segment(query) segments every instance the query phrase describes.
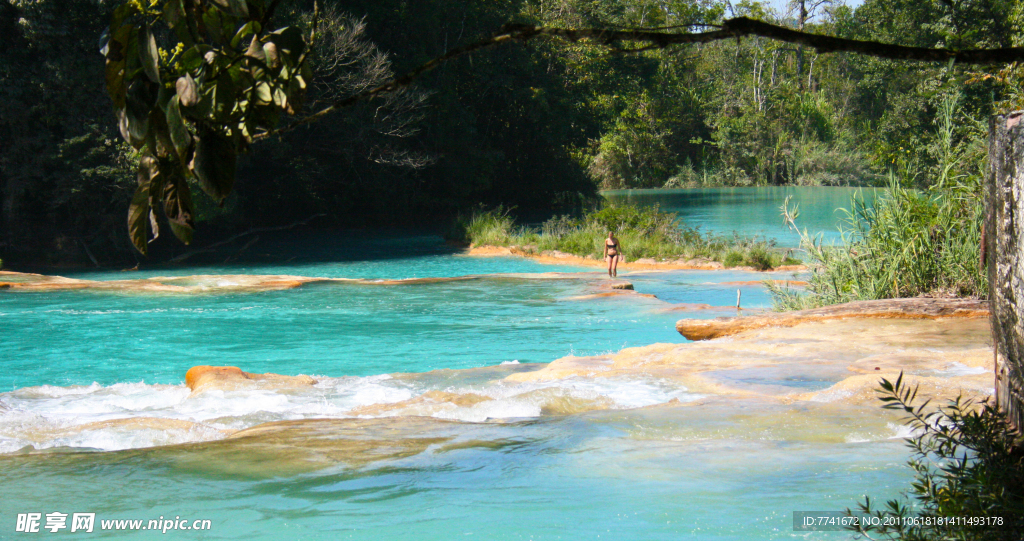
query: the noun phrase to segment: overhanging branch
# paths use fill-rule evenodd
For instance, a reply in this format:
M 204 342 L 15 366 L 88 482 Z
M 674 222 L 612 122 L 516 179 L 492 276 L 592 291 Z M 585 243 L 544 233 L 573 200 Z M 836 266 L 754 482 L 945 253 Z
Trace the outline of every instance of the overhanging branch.
M 951 49 L 912 47 L 828 36 L 800 31 L 743 17 L 728 19 L 712 31 L 692 33 L 671 33 L 659 30 L 639 29 L 616 30 L 603 28 L 569 29 L 517 24 L 508 24 L 491 37 L 453 49 L 425 63 L 406 74 L 391 80 L 373 89 L 344 98 L 323 109 L 277 129 L 254 136 L 255 141 L 292 130 L 300 126 L 314 122 L 331 113 L 383 94 L 394 92 L 408 86 L 417 78 L 448 60 L 476 51 L 515 41 L 526 41 L 538 37 L 547 36 L 572 42 L 589 41 L 606 47 L 622 42 L 647 43 L 641 50 L 693 43 L 707 43 L 746 36 L 758 36 L 815 48 L 818 53 L 848 52 L 885 59 L 934 62 L 954 62 L 964 64 L 998 64 L 1024 61 L 1024 48 L 975 49 L 955 50 Z

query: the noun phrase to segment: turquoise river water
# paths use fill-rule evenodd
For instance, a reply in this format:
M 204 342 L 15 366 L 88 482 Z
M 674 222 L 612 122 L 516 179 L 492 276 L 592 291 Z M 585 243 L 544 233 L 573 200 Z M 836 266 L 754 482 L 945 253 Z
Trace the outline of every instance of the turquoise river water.
M 758 236 L 776 239 L 780 246 L 794 247 L 800 244 L 800 234 L 783 223 L 780 208 L 790 196 L 790 210 L 798 209 L 797 226 L 811 235 L 819 237 L 827 244 L 841 241 L 840 225 L 849 228 L 846 219 L 854 197 L 869 204 L 883 191 L 875 188 L 811 187 L 733 187 L 719 188 L 655 190 L 613 190 L 602 193 L 611 202 L 644 205 L 658 204 L 662 210 L 678 213 L 680 221 L 692 226 L 699 226 L 704 231 L 725 234 L 737 233 L 742 236 Z
M 134 272 L 79 272 L 74 277 L 98 280 L 197 275 L 209 292 L 190 295 L 87 291 L 0 294 L 0 539 L 42 538 L 451 540 L 456 539 L 846 539 L 847 533 L 793 532 L 794 510 L 843 510 L 867 495 L 889 497 L 909 480 L 905 450 L 894 426 L 868 437 L 812 438 L 724 430 L 691 407 L 684 413 L 657 405 L 691 403 L 701 397 L 675 382 L 646 375 L 604 380 L 571 378 L 550 383 L 509 383 L 504 378 L 568 355 L 594 355 L 661 342 L 686 342 L 673 328 L 678 318 L 729 315 L 730 311 L 673 309 L 680 303 L 730 306 L 742 288 L 745 308 L 767 308 L 770 299 L 756 282 L 766 277 L 759 273 L 690 271 L 637 273 L 626 276 L 639 292 L 657 296 L 588 297 L 602 274 L 588 268 L 544 266 L 515 257 L 474 258 L 460 255 L 433 236 L 368 235 L 315 244 L 305 255 L 281 264 L 273 241 L 246 263 L 216 267 L 162 269 Z M 288 445 L 264 439 L 224 440 L 225 434 L 267 422 L 333 418 L 349 440 L 316 451 L 338 460 L 317 462 Z M 194 365 L 233 365 L 253 373 L 310 374 L 319 380 L 308 389 L 213 390 L 191 396 L 184 373 Z M 479 276 L 469 280 L 404 284 L 322 283 L 279 291 L 225 293 L 217 289 L 239 273 L 382 279 Z M 101 530 L 101 519 L 209 519 L 210 530 L 131 531 Z M 45 514 L 96 513 L 94 533 L 48 532 Z M 15 532 L 17 516 L 41 512 L 40 534 Z M 415 410 L 417 397 L 442 396 L 478 397 Z M 833 383 L 825 376 L 786 383 L 821 390 Z M 414 415 L 398 415 L 390 406 L 412 400 Z M 376 443 L 368 450 L 357 443 L 372 437 Z

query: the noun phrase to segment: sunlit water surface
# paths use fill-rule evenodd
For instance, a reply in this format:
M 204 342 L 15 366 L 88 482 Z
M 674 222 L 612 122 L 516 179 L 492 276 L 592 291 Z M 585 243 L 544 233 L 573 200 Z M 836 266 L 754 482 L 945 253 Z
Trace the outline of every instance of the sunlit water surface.
M 561 271 L 592 274 L 537 280 L 505 276 L 413 285 L 313 284 L 287 291 L 189 296 L 98 292 L 0 293 L 0 453 L 0 538 L 13 538 L 18 513 L 95 512 L 99 519 L 174 517 L 212 520 L 211 532 L 169 531 L 166 536 L 202 539 L 731 539 L 846 538 L 848 534 L 793 532 L 793 510 L 841 510 L 865 495 L 890 496 L 907 481 L 906 453 L 894 431 L 860 442 L 810 441 L 758 436 L 717 435 L 696 416 L 687 421 L 637 408 L 700 398 L 677 384 L 645 376 L 600 382 L 567 380 L 547 385 L 508 385 L 502 377 L 568 355 L 594 355 L 652 343 L 685 341 L 672 327 L 679 318 L 730 315 L 729 310 L 672 311 L 674 304 L 734 305 L 739 288 L 746 310 L 769 306 L 761 287 L 742 283 L 766 278 L 760 273 L 683 271 L 626 275 L 639 292 L 657 295 L 582 299 L 601 275 L 588 269 L 542 266 L 520 258 L 471 258 L 459 255 L 435 237 L 345 239 L 346 255 L 332 257 L 330 242 L 311 256 L 267 265 L 254 252 L 242 263 L 133 272 L 88 272 L 75 277 L 101 280 L 200 274 L 276 274 L 360 278 L 412 278 Z M 271 421 L 352 417 L 360 407 L 394 404 L 432 391 L 475 393 L 497 399 L 480 405 L 430 413 L 460 445 L 427 445 L 424 451 L 351 465 L 290 470 L 279 465 L 300 459 L 246 462 L 250 448 L 219 455 L 208 449 L 158 446 L 221 439 L 221 433 Z M 189 366 L 236 365 L 247 371 L 315 375 L 321 381 L 309 392 L 263 391 L 212 392 L 192 397 L 182 381 Z M 180 430 L 104 427 L 109 420 L 146 417 L 189 424 Z M 160 532 L 105 532 L 92 534 L 104 538 L 157 538 Z M 271 241 L 264 256 L 280 262 Z M 807 385 L 822 389 L 829 381 L 809 381 Z
M 703 231 L 729 235 L 735 233 L 745 237 L 758 236 L 775 239 L 780 246 L 795 247 L 800 244 L 800 234 L 782 221 L 781 207 L 790 196 L 790 209 L 799 211 L 796 222 L 799 229 L 828 243 L 841 242 L 840 226 L 849 229 L 848 211 L 854 208 L 854 197 L 862 204 L 871 204 L 882 191 L 875 188 L 791 187 L 728 187 L 724 188 L 612 190 L 601 193 L 612 202 L 651 206 L 657 204 L 662 210 L 677 213 L 681 222 L 693 227 L 699 226 Z

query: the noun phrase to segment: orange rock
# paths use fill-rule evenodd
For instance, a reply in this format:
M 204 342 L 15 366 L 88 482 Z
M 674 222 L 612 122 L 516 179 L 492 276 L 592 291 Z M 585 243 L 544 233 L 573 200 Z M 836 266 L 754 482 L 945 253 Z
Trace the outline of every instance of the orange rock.
M 260 374 L 244 372 L 240 368 L 231 366 L 215 366 L 201 365 L 190 368 L 186 374 L 186 385 L 195 393 L 211 389 L 228 390 L 251 388 L 270 388 L 275 389 L 305 387 L 314 385 L 317 380 L 307 375 L 289 376 L 269 373 L 265 374 Z

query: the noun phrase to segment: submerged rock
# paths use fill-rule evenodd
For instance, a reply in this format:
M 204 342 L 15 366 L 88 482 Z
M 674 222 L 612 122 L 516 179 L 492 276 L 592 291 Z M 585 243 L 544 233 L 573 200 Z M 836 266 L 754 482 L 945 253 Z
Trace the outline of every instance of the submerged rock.
M 262 374 L 244 372 L 240 368 L 231 366 L 209 366 L 203 365 L 190 368 L 186 374 L 186 385 L 191 389 L 193 394 L 209 390 L 233 390 L 258 388 L 263 389 L 280 389 L 309 387 L 316 384 L 316 379 L 306 375 L 289 376 L 270 373 Z

